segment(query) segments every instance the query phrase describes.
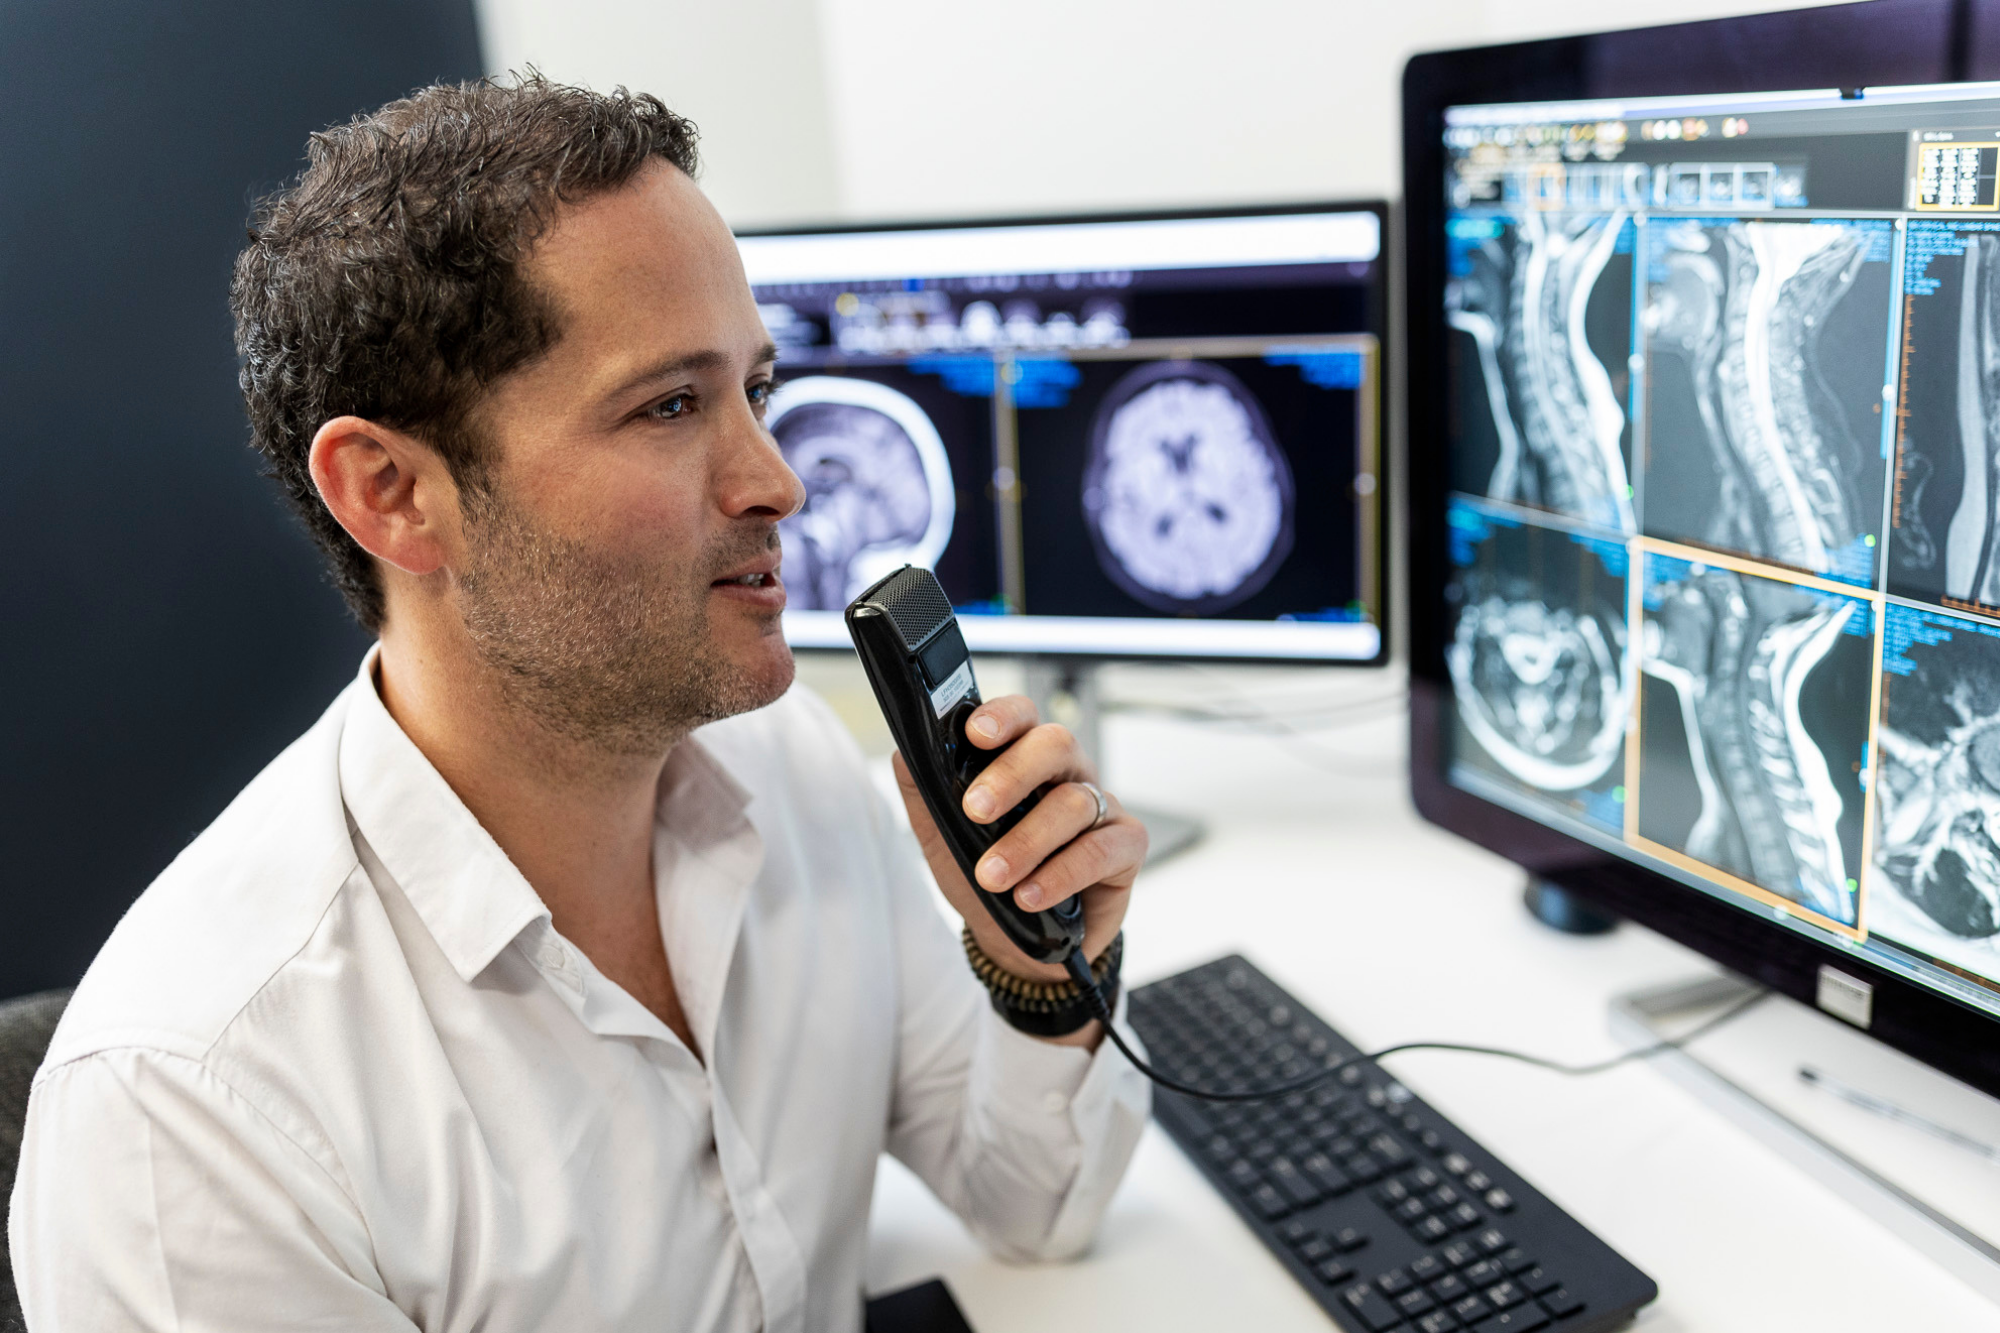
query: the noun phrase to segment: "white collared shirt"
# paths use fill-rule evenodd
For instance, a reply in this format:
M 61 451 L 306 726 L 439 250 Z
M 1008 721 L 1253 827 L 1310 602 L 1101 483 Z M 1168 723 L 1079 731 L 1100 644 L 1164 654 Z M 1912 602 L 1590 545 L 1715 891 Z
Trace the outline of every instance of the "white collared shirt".
M 859 752 L 824 705 L 800 688 L 767 709 L 707 727 L 675 749 L 662 778 L 654 861 L 663 934 L 680 998 L 706 1064 L 557 932 L 536 893 L 380 704 L 369 656 L 360 678 L 139 898 L 82 981 L 35 1083 L 8 1231 L 30 1330 L 160 1330 L 853 1330 L 859 1319 L 867 1213 L 879 1154 L 900 1157 L 998 1252 L 1019 1257 L 1069 1256 L 1087 1244 L 1145 1122 L 1147 1085 L 1106 1042 L 1095 1055 L 1021 1036 L 995 1018 L 938 910 L 914 844 L 868 781 Z

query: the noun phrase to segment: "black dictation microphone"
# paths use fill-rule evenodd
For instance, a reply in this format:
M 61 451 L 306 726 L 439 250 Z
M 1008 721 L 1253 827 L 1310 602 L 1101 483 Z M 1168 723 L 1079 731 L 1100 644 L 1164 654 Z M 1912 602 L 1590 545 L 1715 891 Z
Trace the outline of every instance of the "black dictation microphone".
M 1035 961 L 1061 965 L 1080 953 L 1084 932 L 1082 905 L 1077 896 L 1036 912 L 1021 908 L 1010 893 L 993 894 L 979 887 L 975 871 L 980 858 L 1036 804 L 1037 793 L 986 825 L 975 823 L 962 810 L 965 791 L 1000 752 L 977 748 L 966 735 L 966 722 L 982 702 L 969 654 L 948 599 L 931 571 L 907 565 L 865 589 L 845 611 L 845 621 L 891 733 L 938 830 L 979 899 L 1014 944 Z
M 1444 1050 L 1509 1058 L 1573 1076 L 1593 1073 L 1678 1047 L 1732 1018 L 1768 993 L 1760 990 L 1685 1034 L 1588 1065 L 1574 1066 L 1506 1049 L 1447 1042 L 1406 1042 L 1369 1053 L 1331 1059 L 1302 1077 L 1270 1087 L 1216 1091 L 1184 1084 L 1155 1070 L 1122 1039 L 1081 947 L 1085 928 L 1080 894 L 1033 913 L 1021 908 L 1010 893 L 994 894 L 979 887 L 975 872 L 979 859 L 1037 803 L 1038 792 L 988 824 L 974 823 L 963 811 L 964 792 L 1001 751 L 980 749 L 967 738 L 964 725 L 982 702 L 968 650 L 947 596 L 931 571 L 907 565 L 865 589 L 846 609 L 845 621 L 892 736 L 940 834 L 979 899 L 1012 942 L 1037 961 L 1063 966 L 1080 988 L 1113 1044 L 1143 1075 L 1168 1090 L 1202 1100 L 1232 1102 L 1264 1100 L 1317 1086 L 1346 1066 L 1407 1050 Z

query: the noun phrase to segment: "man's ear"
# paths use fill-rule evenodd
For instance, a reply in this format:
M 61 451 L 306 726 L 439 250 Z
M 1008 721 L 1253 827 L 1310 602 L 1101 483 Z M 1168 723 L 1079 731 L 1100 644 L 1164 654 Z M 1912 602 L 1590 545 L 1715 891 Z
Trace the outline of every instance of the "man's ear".
M 405 433 L 352 415 L 333 418 L 320 426 L 309 449 L 308 468 L 321 497 L 336 520 L 366 552 L 394 567 L 415 576 L 428 575 L 443 566 L 455 544 L 458 518 L 457 490 L 442 459 L 429 447 Z

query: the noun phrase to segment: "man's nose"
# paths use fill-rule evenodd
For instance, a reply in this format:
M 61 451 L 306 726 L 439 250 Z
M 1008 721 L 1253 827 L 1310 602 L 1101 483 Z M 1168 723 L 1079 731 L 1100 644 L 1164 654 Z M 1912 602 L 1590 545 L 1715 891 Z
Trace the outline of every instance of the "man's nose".
M 729 445 L 729 463 L 722 478 L 721 497 L 723 508 L 730 516 L 762 515 L 783 521 L 803 507 L 807 495 L 803 483 L 787 464 L 773 437 L 760 420 L 746 409 Z

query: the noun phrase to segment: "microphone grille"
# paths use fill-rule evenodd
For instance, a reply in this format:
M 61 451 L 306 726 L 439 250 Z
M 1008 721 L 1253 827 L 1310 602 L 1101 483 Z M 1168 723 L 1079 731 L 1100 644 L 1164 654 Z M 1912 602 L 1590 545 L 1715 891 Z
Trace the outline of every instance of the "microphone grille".
M 949 601 L 934 575 L 928 570 L 908 565 L 879 584 L 868 599 L 880 604 L 904 639 L 907 648 L 914 649 L 954 615 Z

